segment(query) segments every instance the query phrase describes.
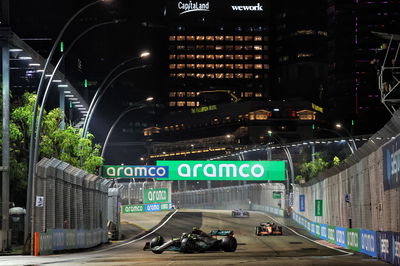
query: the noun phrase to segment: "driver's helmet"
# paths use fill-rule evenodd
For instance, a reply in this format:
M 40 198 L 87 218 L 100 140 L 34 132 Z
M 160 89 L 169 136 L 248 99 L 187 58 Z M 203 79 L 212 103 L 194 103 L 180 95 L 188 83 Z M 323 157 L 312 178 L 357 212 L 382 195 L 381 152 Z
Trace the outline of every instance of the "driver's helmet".
M 186 238 L 190 235 L 187 233 L 182 233 L 181 238 L 182 239 Z

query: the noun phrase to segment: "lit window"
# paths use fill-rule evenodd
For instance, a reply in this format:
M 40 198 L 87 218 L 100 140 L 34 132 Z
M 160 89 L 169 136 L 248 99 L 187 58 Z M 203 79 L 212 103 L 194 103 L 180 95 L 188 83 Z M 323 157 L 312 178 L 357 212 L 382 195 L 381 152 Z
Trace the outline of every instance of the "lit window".
M 300 120 L 315 120 L 315 114 L 316 112 L 308 110 L 300 110 L 302 111 L 298 111 L 297 113 Z
M 195 92 L 186 92 L 187 97 L 195 97 Z
M 216 45 L 215 48 L 215 50 L 223 50 L 223 45 Z
M 176 106 L 176 102 L 175 101 L 171 101 L 170 103 L 169 101 L 169 106 L 172 107 Z
M 254 36 L 254 41 L 262 41 L 262 36 Z
M 296 57 L 301 58 L 311 57 L 314 55 L 311 53 L 300 53 L 296 55 L 298 56 Z
M 176 36 L 169 36 L 169 41 L 175 41 L 176 40 Z
M 204 69 L 205 65 L 206 64 L 196 64 L 196 68 L 199 69 Z
M 215 65 L 216 69 L 220 69 L 224 68 L 224 64 L 217 64 Z
M 209 69 L 214 69 L 214 64 L 206 64 L 206 68 Z
M 191 54 L 192 55 L 186 55 L 186 58 L 192 60 L 196 59 L 195 58 L 195 55 Z
M 228 41 L 233 41 L 234 40 L 233 36 L 225 36 L 225 40 Z
M 225 48 L 227 50 L 233 50 L 233 45 L 226 45 Z
M 218 41 L 223 41 L 224 40 L 224 36 L 215 36 L 215 40 Z
M 254 59 L 257 60 L 262 60 L 262 55 L 256 54 L 258 55 L 254 55 Z
M 200 106 L 200 102 L 197 101 L 196 104 L 196 106 Z
M 177 59 L 180 60 L 184 60 L 185 59 L 185 55 L 183 54 L 179 54 L 181 55 L 177 55 Z
M 251 73 L 245 73 L 244 78 L 248 79 L 252 79 L 253 78 L 253 74 Z
M 225 76 L 225 78 L 230 79 L 232 79 L 234 77 L 233 73 L 226 73 Z
M 214 60 L 215 56 L 211 54 L 207 54 L 209 55 L 206 55 L 206 59 L 209 60 Z
M 189 69 L 194 69 L 195 68 L 195 64 L 187 64 L 186 68 L 187 67 Z
M 177 76 L 179 78 L 184 78 L 185 77 L 185 73 L 177 73 L 176 77 Z
M 214 45 L 206 45 L 206 50 L 214 50 L 215 46 L 214 48 Z
M 186 40 L 189 41 L 194 41 L 195 40 L 194 36 L 186 36 Z
M 260 92 L 256 92 L 255 95 L 255 97 L 263 97 L 263 94 Z
M 272 113 L 266 110 L 258 110 L 254 112 L 255 114 L 255 119 L 258 120 L 267 120 L 269 116 L 269 114 Z
M 197 56 L 196 54 L 196 59 L 204 59 L 205 57 L 205 55 L 199 54 Z
M 205 74 L 203 73 L 197 73 L 196 76 L 196 78 L 204 78 L 205 76 Z
M 185 97 L 185 92 L 177 92 L 177 97 Z
M 170 60 L 175 60 L 176 59 L 176 55 L 174 54 L 170 54 L 169 57 Z
M 235 69 L 243 69 L 243 64 L 235 64 Z
M 204 50 L 205 46 L 203 45 L 196 45 L 196 50 Z
M 253 97 L 253 92 L 245 92 L 244 95 L 244 97 Z
M 170 72 L 169 77 L 176 77 L 176 74 L 175 73 L 171 73 Z
M 244 77 L 243 73 L 235 73 L 235 78 L 240 78 L 240 79 Z
M 169 95 L 169 97 L 175 97 L 176 96 L 176 92 L 170 92 Z
M 239 54 L 237 54 L 236 56 L 235 54 L 235 59 L 238 60 L 243 60 L 243 55 Z
M 253 68 L 253 64 L 245 64 L 245 69 L 252 69 Z
M 177 48 L 177 50 L 184 50 L 185 48 L 185 46 L 183 45 L 178 45 Z
M 195 74 L 193 73 L 186 73 L 186 77 L 195 77 Z
M 204 41 L 205 37 L 203 36 L 196 36 L 196 40 L 199 41 Z
M 169 69 L 176 69 L 176 64 L 169 64 Z
M 177 64 L 177 69 L 184 69 L 185 68 L 185 64 Z
M 213 78 L 211 79 L 215 78 L 215 75 L 213 73 L 210 73 L 206 74 L 207 79 L 208 78 Z
M 260 64 L 254 64 L 254 69 L 262 69 L 262 66 L 264 65 Z
M 235 50 L 242 50 L 243 49 L 243 45 L 235 45 Z
M 225 55 L 225 59 L 232 60 L 234 59 L 234 56 L 232 55 Z
M 194 102 L 196 101 L 187 101 L 186 105 L 192 107 L 194 107 L 196 103 Z
M 318 35 L 323 36 L 327 36 L 327 32 L 325 31 L 318 31 L 318 33 L 317 31 Z
M 225 68 L 228 69 L 233 69 L 234 67 L 234 65 L 232 64 L 225 64 Z
M 185 40 L 185 36 L 177 36 L 176 40 L 179 41 L 184 41 Z
M 206 36 L 206 40 L 209 41 L 214 41 L 214 36 Z
M 251 45 L 245 45 L 245 50 L 252 50 L 253 48 L 253 46 Z
M 220 60 L 224 59 L 224 55 L 215 55 L 215 59 Z
M 263 50 L 262 47 L 262 45 L 254 45 L 254 50 L 260 51 Z
M 185 106 L 186 102 L 184 101 L 178 101 L 177 104 L 178 107 L 182 107 Z
M 253 59 L 253 55 L 250 55 L 246 54 L 248 55 L 244 55 L 244 60 L 252 60 Z
M 235 36 L 234 40 L 235 38 L 235 41 L 243 41 L 243 36 Z
M 224 76 L 224 74 L 222 73 L 216 73 L 215 75 L 217 79 L 222 79 Z
M 260 79 L 261 77 L 261 75 L 257 74 L 255 75 L 254 76 L 255 79 Z

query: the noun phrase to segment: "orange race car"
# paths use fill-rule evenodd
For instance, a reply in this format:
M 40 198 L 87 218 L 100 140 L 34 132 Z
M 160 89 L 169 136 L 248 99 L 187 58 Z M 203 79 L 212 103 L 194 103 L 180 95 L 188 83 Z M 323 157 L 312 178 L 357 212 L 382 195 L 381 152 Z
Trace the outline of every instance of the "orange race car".
M 277 226 L 277 225 L 273 223 L 268 222 L 266 223 L 260 223 L 260 225 L 258 226 L 256 226 L 256 230 L 255 234 L 258 236 L 275 235 L 282 235 L 283 233 L 282 226 Z

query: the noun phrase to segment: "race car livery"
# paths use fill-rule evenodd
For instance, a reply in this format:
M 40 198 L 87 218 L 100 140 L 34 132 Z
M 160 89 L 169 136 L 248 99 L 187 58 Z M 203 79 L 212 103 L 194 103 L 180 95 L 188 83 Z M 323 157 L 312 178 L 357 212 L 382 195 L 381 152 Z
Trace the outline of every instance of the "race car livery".
M 255 227 L 257 228 L 256 229 L 255 234 L 258 236 L 277 235 L 282 235 L 283 233 L 282 226 L 279 226 L 273 223 L 268 222 L 266 223 L 260 223 L 260 225 Z
M 241 218 L 246 217 L 246 218 L 250 217 L 250 215 L 248 211 L 241 209 L 235 209 L 237 210 L 233 210 L 232 213 L 232 217 L 237 218 L 237 217 Z

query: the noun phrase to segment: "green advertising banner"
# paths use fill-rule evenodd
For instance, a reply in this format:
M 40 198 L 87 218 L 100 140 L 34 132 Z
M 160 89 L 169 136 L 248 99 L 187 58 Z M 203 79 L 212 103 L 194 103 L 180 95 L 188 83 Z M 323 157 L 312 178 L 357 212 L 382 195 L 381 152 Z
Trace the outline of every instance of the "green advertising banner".
M 274 190 L 273 195 L 273 199 L 281 199 L 281 192 L 275 192 Z
M 335 227 L 333 226 L 328 225 L 327 228 L 328 226 L 328 242 L 335 244 L 336 244 L 336 236 Z
M 323 216 L 323 200 L 315 200 L 315 216 Z
M 123 205 L 122 209 L 123 213 L 131 213 L 144 212 L 144 206 L 140 204 L 138 205 Z
M 157 161 L 157 166 L 167 166 L 168 170 L 169 176 L 165 178 L 157 178 L 157 180 L 235 180 L 258 181 L 264 181 L 268 180 L 277 181 L 286 181 L 285 172 L 285 161 L 170 161 L 164 160 L 166 161 Z
M 144 202 L 145 204 L 150 203 L 159 203 L 168 202 L 169 197 L 168 188 L 157 188 L 155 189 L 145 189 L 144 192 L 143 196 Z
M 360 229 L 352 229 L 346 228 L 346 234 L 347 248 L 351 249 L 352 250 L 360 252 Z

